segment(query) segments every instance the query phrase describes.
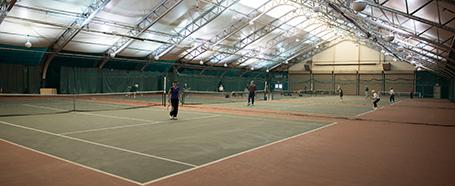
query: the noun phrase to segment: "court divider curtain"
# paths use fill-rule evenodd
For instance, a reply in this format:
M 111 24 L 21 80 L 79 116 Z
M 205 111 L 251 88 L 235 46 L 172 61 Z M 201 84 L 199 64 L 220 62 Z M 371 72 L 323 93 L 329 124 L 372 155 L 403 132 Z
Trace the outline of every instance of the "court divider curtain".
M 393 88 L 395 92 L 409 92 L 413 90 L 414 88 L 414 81 L 415 79 L 414 74 L 385 74 L 385 83 L 386 91 L 390 90 L 390 88 Z
M 339 85 L 342 89 L 344 94 L 349 95 L 356 95 L 357 91 L 357 74 L 335 74 L 335 88 L 337 89 Z
M 289 86 L 290 90 L 296 91 L 299 90 L 310 90 L 311 88 L 311 76 L 308 72 L 308 74 L 289 74 Z
M 178 82 L 179 86 L 184 87 L 186 83 L 186 88 L 195 91 L 217 91 L 220 84 L 224 85 L 223 86 L 225 91 L 243 91 L 251 81 L 255 81 L 256 87 L 257 85 L 257 90 L 264 90 L 264 85 L 265 79 L 259 78 L 235 77 L 210 76 L 206 75 L 187 74 L 183 74 L 179 73 L 175 78 Z
M 6 64 L 0 63 L 0 88 L 2 92 L 9 93 L 39 93 L 40 83 L 41 79 L 40 72 L 40 65 L 11 64 Z
M 365 90 L 365 86 L 368 86 L 369 91 L 371 92 L 371 90 L 380 91 L 385 91 L 383 90 L 384 84 L 383 75 L 381 74 L 360 74 L 360 80 L 359 84 L 360 88 L 360 94 L 363 95 L 364 95 Z
M 332 74 L 315 74 L 313 75 L 314 79 L 313 78 L 314 86 L 314 90 L 317 91 L 328 91 L 333 92 L 334 90 L 333 83 L 334 83 L 332 79 Z
M 450 83 L 449 86 L 449 100 L 452 100 L 450 101 L 455 102 L 455 78 L 453 78 L 448 82 Z
M 126 92 L 130 90 L 132 85 L 133 86 L 138 83 L 140 91 L 149 91 L 162 89 L 162 83 L 161 83 L 163 75 L 161 73 L 153 72 L 128 71 L 124 70 L 116 70 L 104 69 L 90 68 L 68 67 L 61 67 L 60 86 L 59 92 L 64 94 L 71 93 L 98 93 L 121 92 Z

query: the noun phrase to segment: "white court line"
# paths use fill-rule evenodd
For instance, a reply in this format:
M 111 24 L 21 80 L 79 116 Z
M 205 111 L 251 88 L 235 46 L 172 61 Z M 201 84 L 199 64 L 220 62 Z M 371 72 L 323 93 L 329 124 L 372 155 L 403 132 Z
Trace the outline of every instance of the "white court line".
M 25 146 L 8 141 L 0 138 L 0 141 L 2 141 L 9 144 L 25 149 L 29 150 L 42 155 L 46 156 L 62 161 L 78 166 L 103 174 L 116 178 L 132 183 L 139 185 L 141 185 L 141 183 L 136 181 L 113 174 L 100 170 L 90 167 L 83 165 L 79 163 L 64 159 L 50 154 L 33 149 Z
M 77 131 L 73 131 L 60 133 L 58 134 L 65 135 L 72 134 L 83 133 L 99 131 L 106 130 L 117 129 L 131 127 L 142 126 L 147 125 L 151 125 L 160 123 L 162 122 L 151 122 L 153 123 L 147 122 L 149 123 L 143 123 L 130 125 L 126 125 L 111 127 L 100 128 L 94 129 L 83 130 Z
M 54 108 L 50 107 L 42 106 L 27 104 L 22 104 L 22 105 L 35 108 L 40 108 L 49 110 L 58 111 L 66 111 L 68 110 Z
M 146 122 L 148 123 L 157 122 L 157 121 L 141 119 L 136 118 L 124 117 L 108 115 L 98 114 L 92 113 L 78 112 L 74 112 L 72 113 L 78 114 L 94 116 L 109 118 L 116 119 L 130 120 L 135 121 Z M 28 104 L 24 104 L 22 105 L 36 108 L 38 108 L 51 110 L 58 111 L 66 111 L 68 110 L 59 109 L 50 107 L 42 106 Z
M 359 114 L 354 117 L 359 117 L 366 114 L 371 113 L 375 111 L 383 108 L 383 106 L 381 107 L 377 108 L 379 109 L 373 110 L 375 109 L 367 111 Z
M 75 131 L 60 133 L 62 135 L 74 134 L 81 133 L 91 132 L 98 131 L 109 130 L 125 128 L 141 126 L 149 125 L 153 125 L 163 123 L 170 123 L 173 121 L 155 121 L 157 122 L 139 123 L 141 124 L 125 125 L 121 126 L 109 127 L 95 129 L 83 130 L 79 131 Z M 215 117 L 219 117 L 221 115 L 209 115 L 211 116 L 200 117 L 188 119 L 178 120 L 181 121 L 189 121 L 194 120 L 211 118 Z
M 285 106 L 288 108 L 293 108 L 300 107 L 309 106 L 323 104 L 325 103 L 301 103 L 303 104 L 293 105 Z
M 60 137 L 73 140 L 82 142 L 107 148 L 117 150 L 134 154 L 152 158 L 163 160 L 179 164 L 186 165 L 192 167 L 196 167 L 196 165 L 191 164 L 183 162 L 176 160 L 166 158 L 148 154 L 143 153 L 130 150 L 117 147 L 99 143 L 86 140 L 72 137 L 54 133 L 38 129 L 22 126 L 3 121 L 0 121 L 0 123 L 18 128 L 21 128 L 38 132 L 51 135 Z
M 92 113 L 78 112 L 74 112 L 77 114 L 87 115 L 103 117 L 117 119 L 130 120 L 134 121 L 147 122 L 157 122 L 157 121 L 141 119 L 136 118 L 124 117 L 108 115 L 98 114 Z
M 379 108 L 375 110 L 371 110 L 363 113 L 361 113 L 355 116 L 358 117 L 359 117 L 366 114 L 373 112 L 377 110 L 380 110 L 386 107 L 384 106 L 383 106 L 379 107 Z M 400 102 L 402 100 L 395 102 L 389 105 L 393 105 Z
M 389 105 L 394 105 L 402 101 L 400 100 L 395 102 L 394 102 Z
M 235 154 L 214 161 L 198 166 L 185 170 L 166 176 L 153 180 L 143 183 L 140 185 L 145 185 L 153 183 L 172 177 L 182 174 L 211 165 L 222 161 L 236 157 L 241 155 L 247 153 L 260 149 L 276 144 L 282 142 L 301 136 L 318 131 L 331 126 L 335 125 L 337 122 L 333 122 L 324 126 L 307 131 L 290 137 L 286 138 L 270 143 L 251 149 Z

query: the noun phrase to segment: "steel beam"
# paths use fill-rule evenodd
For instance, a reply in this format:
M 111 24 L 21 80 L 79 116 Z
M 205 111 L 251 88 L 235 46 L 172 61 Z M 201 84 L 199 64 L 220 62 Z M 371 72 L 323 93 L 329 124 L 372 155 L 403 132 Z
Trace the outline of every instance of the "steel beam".
M 304 16 L 305 14 L 306 9 L 300 9 L 295 9 L 294 10 L 289 12 L 267 24 L 250 34 L 249 35 L 242 38 L 233 45 L 234 46 L 231 52 L 233 53 L 237 53 L 238 52 L 247 46 L 251 44 L 265 36 L 286 23 L 295 18 L 300 16 Z M 214 63 L 216 64 L 229 57 L 229 55 L 221 54 L 217 54 L 210 58 L 211 59 L 206 60 L 206 62 Z
M 178 44 L 193 33 L 201 28 L 207 24 L 220 15 L 231 6 L 238 2 L 240 0 L 216 0 L 215 5 L 211 5 L 208 9 L 201 13 L 198 17 L 194 18 L 192 22 L 187 25 L 182 29 L 178 32 L 177 37 L 173 37 L 168 42 L 173 44 L 166 44 L 161 46 L 157 49 L 152 52 L 147 56 L 151 58 L 160 57 L 171 51 Z
M 243 17 L 236 21 L 231 25 L 218 34 L 213 38 L 209 40 L 209 43 L 203 43 L 186 51 L 185 52 L 184 56 L 179 59 L 179 61 L 191 61 L 204 53 L 208 51 L 209 48 L 213 48 L 234 34 L 240 31 L 252 23 L 261 16 L 279 6 L 288 4 L 288 0 L 269 0 L 261 6 L 247 14 L 246 17 Z
M 162 18 L 166 15 L 184 0 L 162 0 L 161 3 L 145 16 L 134 28 L 127 32 L 127 35 L 134 37 L 138 37 L 145 32 Z M 134 40 L 130 38 L 126 37 L 122 37 L 117 41 L 107 50 L 106 49 L 105 55 L 99 66 L 100 70 L 108 62 L 109 58 L 115 56 L 131 44 Z
M 455 33 L 455 28 L 450 27 L 436 23 L 432 21 L 427 20 L 422 18 L 411 15 L 404 12 L 399 11 L 385 6 L 382 6 L 376 3 L 368 2 L 370 1 L 366 1 L 364 2 L 370 6 L 383 10 L 396 14 L 397 14 L 404 17 L 421 22 L 438 28 L 441 29 L 454 33 Z
M 0 26 L 1 24 L 7 15 L 8 13 L 13 7 L 16 3 L 17 0 L 12 0 L 9 2 L 6 1 L 8 0 L 1 0 L 0 3 Z
M 49 52 L 44 58 L 44 64 L 42 74 L 42 80 L 44 81 L 46 78 L 48 68 L 51 62 L 64 47 L 80 32 L 82 28 L 88 24 L 97 14 L 103 10 L 106 5 L 111 1 L 109 0 L 94 0 L 78 17 L 64 32 L 49 48 Z M 44 87 L 44 82 L 43 85 Z

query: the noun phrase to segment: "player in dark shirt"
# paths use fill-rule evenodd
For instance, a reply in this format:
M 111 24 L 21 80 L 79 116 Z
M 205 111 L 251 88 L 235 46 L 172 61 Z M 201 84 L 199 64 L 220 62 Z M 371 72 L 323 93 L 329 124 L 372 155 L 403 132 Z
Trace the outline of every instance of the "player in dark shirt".
M 178 109 L 179 103 L 180 89 L 177 85 L 177 83 L 175 80 L 172 84 L 172 86 L 169 91 L 168 96 L 169 94 L 169 105 L 171 106 L 170 117 L 171 120 L 177 120 Z
M 250 85 L 248 87 L 248 106 L 250 106 L 250 102 L 253 107 L 254 105 L 254 99 L 256 92 L 256 84 L 255 86 L 254 81 L 251 81 Z

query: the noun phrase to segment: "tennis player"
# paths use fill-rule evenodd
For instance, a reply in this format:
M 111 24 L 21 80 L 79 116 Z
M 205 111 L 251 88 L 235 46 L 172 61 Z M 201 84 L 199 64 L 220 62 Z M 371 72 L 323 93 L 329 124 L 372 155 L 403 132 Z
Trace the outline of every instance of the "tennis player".
M 390 103 L 394 103 L 395 101 L 395 93 L 393 88 L 390 88 L 389 92 L 390 96 L 390 100 L 389 98 Z
M 171 106 L 170 117 L 171 120 L 177 120 L 178 109 L 179 103 L 179 99 L 180 89 L 177 85 L 177 81 L 174 81 L 172 84 L 172 86 L 169 91 L 168 96 L 169 94 L 169 105 Z
M 343 96 L 344 94 L 342 89 L 340 85 L 338 88 L 339 95 L 340 97 L 340 102 L 343 102 Z
M 376 110 L 377 108 L 377 104 L 380 100 L 379 94 L 374 90 L 371 91 L 373 95 L 373 105 L 374 107 L 372 108 Z
M 254 82 L 255 81 L 251 81 L 249 86 L 248 87 L 248 106 L 250 106 L 250 102 L 251 102 L 251 106 L 254 106 L 254 99 L 256 92 L 256 86 Z

